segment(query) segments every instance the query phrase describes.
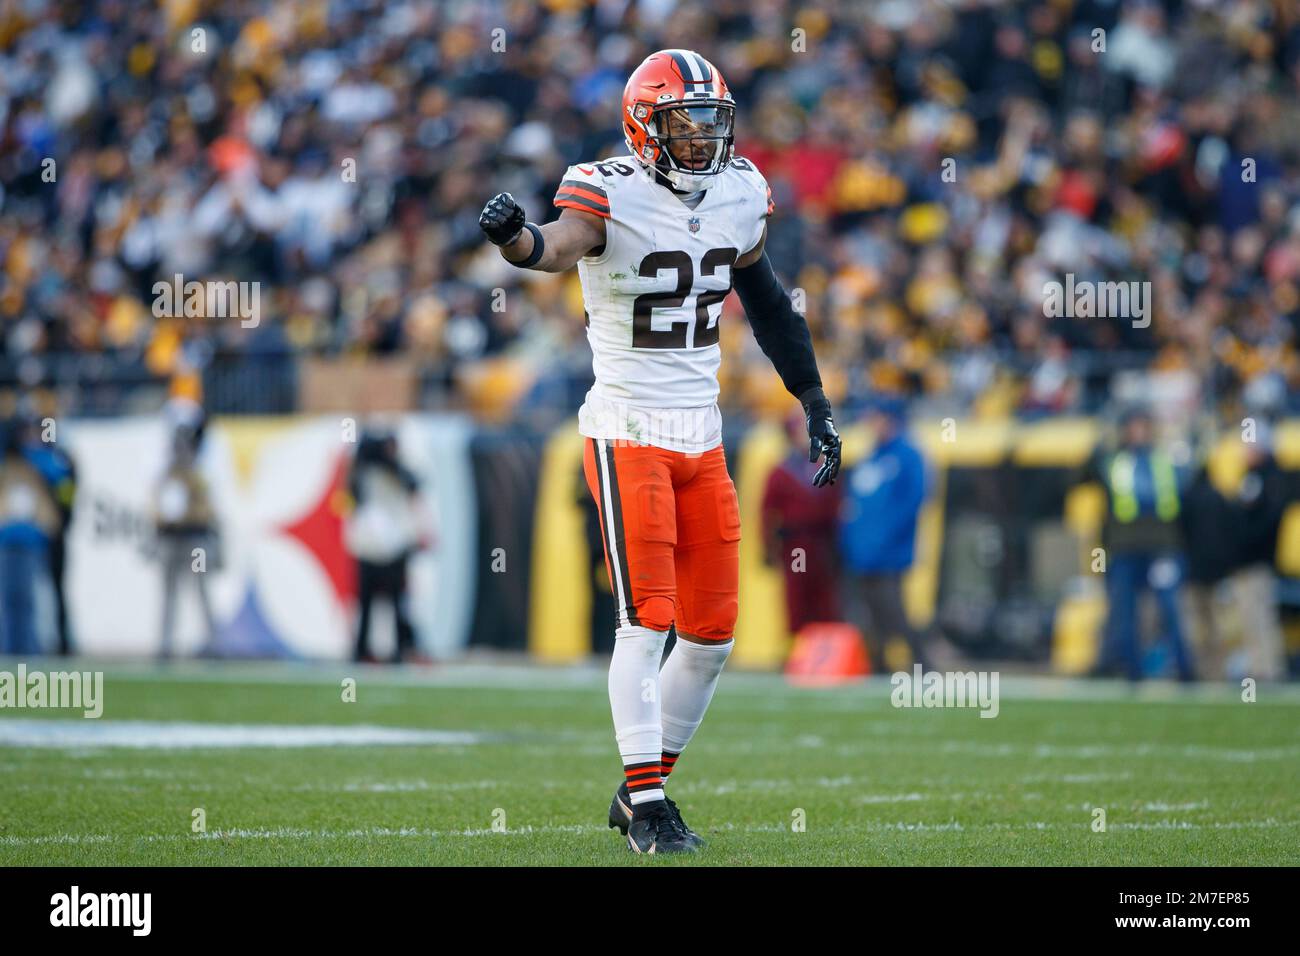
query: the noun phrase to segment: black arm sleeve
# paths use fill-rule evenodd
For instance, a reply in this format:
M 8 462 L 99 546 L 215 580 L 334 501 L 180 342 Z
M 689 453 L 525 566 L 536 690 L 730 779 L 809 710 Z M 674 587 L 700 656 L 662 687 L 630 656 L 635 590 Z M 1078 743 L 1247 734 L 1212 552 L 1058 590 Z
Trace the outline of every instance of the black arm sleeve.
M 788 391 L 801 400 L 810 391 L 822 386 L 809 330 L 804 318 L 797 313 L 774 271 L 765 251 L 758 261 L 747 267 L 734 270 L 734 285 L 760 347 L 776 369 Z

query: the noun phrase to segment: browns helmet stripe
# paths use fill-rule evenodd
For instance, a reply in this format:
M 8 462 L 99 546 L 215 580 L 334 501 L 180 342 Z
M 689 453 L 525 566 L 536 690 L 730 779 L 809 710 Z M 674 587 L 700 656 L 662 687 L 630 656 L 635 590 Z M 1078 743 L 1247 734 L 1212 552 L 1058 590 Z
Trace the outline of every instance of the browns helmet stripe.
M 702 85 L 708 85 L 716 90 L 713 77 L 713 72 L 709 67 L 706 61 L 691 51 L 683 50 L 673 50 L 669 52 L 687 88 L 687 92 L 697 92 L 696 88 Z
M 694 81 L 696 75 L 689 64 L 683 51 L 677 50 L 672 50 L 670 55 L 677 67 L 679 73 L 685 82 L 690 83 Z
M 686 57 L 697 68 L 699 75 L 699 79 L 704 82 L 711 83 L 713 79 L 712 72 L 707 61 L 692 51 L 685 51 Z

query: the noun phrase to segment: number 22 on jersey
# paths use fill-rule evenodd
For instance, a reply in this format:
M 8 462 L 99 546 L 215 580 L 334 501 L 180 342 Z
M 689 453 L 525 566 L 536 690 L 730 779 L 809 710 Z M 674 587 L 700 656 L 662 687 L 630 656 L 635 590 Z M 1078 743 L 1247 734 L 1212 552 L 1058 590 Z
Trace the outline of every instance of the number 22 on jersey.
M 709 249 L 697 265 L 687 252 L 680 250 L 651 252 L 642 259 L 637 273 L 644 278 L 675 273 L 676 283 L 673 288 L 643 293 L 635 298 L 633 305 L 633 347 L 640 349 L 679 349 L 700 348 L 718 345 L 721 307 L 711 316 L 711 307 L 722 302 L 732 289 L 732 271 L 739 252 L 733 247 Z M 692 294 L 695 298 L 695 311 L 670 318 L 667 328 L 654 328 L 655 309 L 677 310 L 681 308 Z M 724 287 L 716 287 L 720 267 L 726 267 L 726 283 Z M 716 280 L 697 289 L 696 278 Z

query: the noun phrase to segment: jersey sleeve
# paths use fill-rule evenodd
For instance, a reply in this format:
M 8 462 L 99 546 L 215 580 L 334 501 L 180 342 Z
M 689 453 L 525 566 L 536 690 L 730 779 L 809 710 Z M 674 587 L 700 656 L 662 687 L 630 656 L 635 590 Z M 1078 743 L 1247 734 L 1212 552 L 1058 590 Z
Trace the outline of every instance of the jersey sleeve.
M 611 215 L 609 201 L 600 172 L 592 165 L 579 164 L 568 167 L 554 197 L 553 204 L 560 208 L 571 208 L 608 219 Z
M 754 190 L 753 208 L 755 212 L 754 224 L 746 247 L 741 254 L 751 252 L 761 240 L 767 225 L 767 220 L 775 210 L 771 187 L 756 166 L 749 159 L 739 158 L 734 163 L 741 169 L 747 181 Z

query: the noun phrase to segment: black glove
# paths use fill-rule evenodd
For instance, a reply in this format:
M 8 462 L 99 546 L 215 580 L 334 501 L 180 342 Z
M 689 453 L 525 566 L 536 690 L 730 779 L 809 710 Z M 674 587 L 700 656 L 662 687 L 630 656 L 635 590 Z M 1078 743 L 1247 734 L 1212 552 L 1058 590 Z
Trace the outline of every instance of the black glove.
M 809 462 L 815 462 L 824 455 L 824 462 L 813 477 L 813 486 L 820 487 L 835 483 L 841 463 L 841 440 L 834 426 L 831 406 L 823 391 L 819 388 L 808 392 L 801 399 L 805 412 L 810 445 Z
M 492 198 L 485 206 L 480 216 L 479 225 L 489 240 L 498 246 L 508 245 L 518 237 L 525 225 L 525 212 L 509 193 L 503 192 Z

